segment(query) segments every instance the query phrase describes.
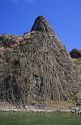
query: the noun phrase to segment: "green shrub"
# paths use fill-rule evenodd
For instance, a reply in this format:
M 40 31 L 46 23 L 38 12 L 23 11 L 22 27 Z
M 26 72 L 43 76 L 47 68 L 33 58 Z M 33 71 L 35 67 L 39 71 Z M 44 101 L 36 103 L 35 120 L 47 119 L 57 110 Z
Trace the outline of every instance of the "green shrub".
M 81 51 L 78 50 L 74 48 L 74 50 L 73 48 L 70 52 L 71 59 L 72 58 L 78 59 L 76 58 L 81 58 Z

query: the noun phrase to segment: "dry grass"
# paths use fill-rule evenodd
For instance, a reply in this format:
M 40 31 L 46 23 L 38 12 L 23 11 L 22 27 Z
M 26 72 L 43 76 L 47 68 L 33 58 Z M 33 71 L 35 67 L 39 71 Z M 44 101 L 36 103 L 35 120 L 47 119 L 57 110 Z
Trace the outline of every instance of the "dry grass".
M 67 109 L 73 105 L 73 104 L 72 100 L 68 100 L 70 101 L 50 101 L 46 102 L 47 106 L 50 107 L 59 108 L 62 109 L 60 108 Z
M 74 61 L 76 65 L 79 75 L 79 76 L 81 82 L 81 58 L 77 59 L 74 59 Z M 81 97 L 81 87 L 80 90 L 76 95 L 76 96 Z

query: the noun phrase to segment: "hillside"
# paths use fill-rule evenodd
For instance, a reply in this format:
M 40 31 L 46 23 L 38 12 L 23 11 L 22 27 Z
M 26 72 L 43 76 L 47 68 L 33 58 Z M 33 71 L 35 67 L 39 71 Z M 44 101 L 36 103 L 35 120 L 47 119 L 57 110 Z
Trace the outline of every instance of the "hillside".
M 76 63 L 77 70 L 79 74 L 79 78 L 81 83 L 81 58 L 77 59 L 74 59 L 75 65 Z M 77 94 L 77 96 L 81 98 L 81 88 L 80 90 Z
M 26 105 L 41 106 L 46 106 L 47 102 L 50 101 L 67 101 L 74 95 L 79 91 L 80 85 L 78 74 L 76 67 L 73 61 L 70 57 L 64 46 L 62 44 L 56 37 L 53 31 L 44 18 L 45 17 L 39 16 L 35 21 L 29 33 L 23 33 L 25 34 L 21 36 L 5 35 L 6 34 L 0 35 L 0 100 L 1 102 L 5 102 L 5 101 L 10 104 L 18 106 L 22 105 L 24 108 Z
M 76 65 L 79 75 L 80 80 L 81 82 L 81 58 L 77 58 L 79 59 L 73 59 Z

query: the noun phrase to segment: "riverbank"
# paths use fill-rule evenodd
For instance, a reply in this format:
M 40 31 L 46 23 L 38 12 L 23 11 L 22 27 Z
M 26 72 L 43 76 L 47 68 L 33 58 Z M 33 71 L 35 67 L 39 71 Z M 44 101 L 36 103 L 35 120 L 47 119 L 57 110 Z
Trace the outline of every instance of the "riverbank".
M 48 107 L 44 107 L 30 106 L 25 106 L 25 107 L 24 109 L 21 105 L 21 107 L 11 106 L 10 107 L 6 106 L 4 108 L 0 109 L 0 112 L 11 112 L 9 111 L 16 112 L 59 112 L 70 113 L 74 113 L 81 114 L 81 108 L 79 107 L 73 107 L 66 109 L 60 108 Z

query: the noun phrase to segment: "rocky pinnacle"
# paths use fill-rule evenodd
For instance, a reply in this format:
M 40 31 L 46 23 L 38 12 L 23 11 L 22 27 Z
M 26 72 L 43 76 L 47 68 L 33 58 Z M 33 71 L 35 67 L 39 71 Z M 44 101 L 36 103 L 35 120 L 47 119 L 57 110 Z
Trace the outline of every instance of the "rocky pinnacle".
M 57 39 L 53 31 L 47 22 L 44 17 L 41 16 L 37 17 L 31 29 L 31 32 L 25 34 L 21 36 L 5 35 L 0 35 L 0 100 L 2 101 L 6 101 L 13 104 L 14 105 L 23 105 L 24 108 L 26 104 L 27 105 L 46 105 L 47 100 L 48 101 L 66 101 L 72 97 L 72 96 L 78 92 L 80 86 L 79 83 L 79 79 L 77 71 L 75 65 L 69 55 L 67 51 L 60 41 Z
M 52 28 L 51 28 L 46 20 L 43 16 L 38 16 L 35 21 L 31 29 L 31 31 L 40 31 L 48 33 L 52 32 L 53 34 L 53 32 Z

